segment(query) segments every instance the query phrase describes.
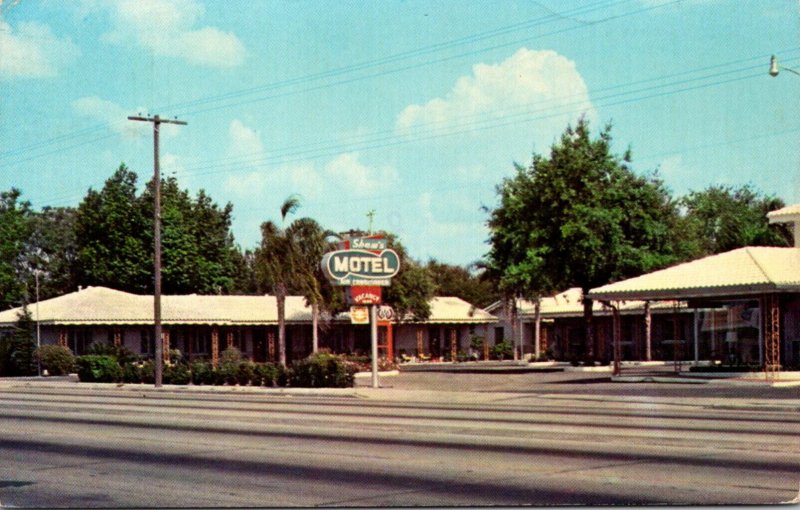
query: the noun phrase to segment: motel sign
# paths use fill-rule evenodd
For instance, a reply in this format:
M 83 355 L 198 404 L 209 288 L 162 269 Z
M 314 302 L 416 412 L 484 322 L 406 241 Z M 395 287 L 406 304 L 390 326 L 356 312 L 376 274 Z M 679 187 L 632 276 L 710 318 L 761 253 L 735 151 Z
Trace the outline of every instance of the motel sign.
M 390 249 L 383 249 L 379 251 L 369 251 L 362 249 L 345 249 L 326 253 L 321 262 L 322 268 L 328 278 L 334 285 L 345 286 L 390 286 L 392 277 L 399 272 L 399 258 L 396 252 Z

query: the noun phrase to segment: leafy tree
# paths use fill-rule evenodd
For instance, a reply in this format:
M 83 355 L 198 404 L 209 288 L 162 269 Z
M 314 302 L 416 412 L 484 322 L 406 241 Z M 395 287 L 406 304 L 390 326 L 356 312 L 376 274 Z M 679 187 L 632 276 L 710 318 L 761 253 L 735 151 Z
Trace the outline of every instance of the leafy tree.
M 145 236 L 150 224 L 137 202 L 136 191 L 137 175 L 122 164 L 106 182 L 102 190 L 98 192 L 90 189 L 78 208 L 75 224 L 76 250 L 76 275 L 79 282 L 88 285 L 102 285 L 125 291 L 141 293 L 152 289 L 152 251 L 148 249 Z
M 397 274 L 392 278 L 391 285 L 383 289 L 383 302 L 389 305 L 394 309 L 397 319 L 401 321 L 410 316 L 415 321 L 422 321 L 427 319 L 431 314 L 430 301 L 435 293 L 435 286 L 430 274 L 422 264 L 409 256 L 405 247 L 393 234 L 386 232 L 378 233 L 387 239 L 387 246 L 395 251 L 398 255 L 400 263 L 400 268 Z
M 294 224 L 288 228 L 283 228 L 271 221 L 267 221 L 261 224 L 262 237 L 261 246 L 256 252 L 257 275 L 261 284 L 272 291 L 276 298 L 278 318 L 278 339 L 279 365 L 286 367 L 285 305 L 286 298 L 295 282 L 299 282 L 307 277 L 302 259 L 302 255 L 295 235 L 301 227 L 293 228 Z M 285 200 L 280 209 L 282 223 L 285 223 L 287 215 L 294 213 L 300 204 L 298 197 L 292 196 Z
M 692 192 L 679 201 L 686 212 L 682 216 L 676 238 L 681 239 L 685 246 L 686 258 L 695 258 L 728 251 L 745 246 L 791 246 L 793 241 L 786 225 L 768 225 L 767 212 L 781 208 L 785 205 L 783 201 L 773 196 L 764 196 L 748 185 L 737 188 L 719 185 L 709 187 L 702 191 Z
M 18 315 L 18 320 L 11 333 L 0 337 L 0 376 L 26 376 L 35 374 L 37 370 L 34 354 L 35 349 L 34 336 L 34 323 L 27 307 L 23 306 Z
M 607 126 L 593 140 L 587 120 L 581 119 L 575 128 L 569 127 L 551 148 L 549 156 L 535 155 L 529 168 L 516 167 L 516 174 L 499 185 L 500 205 L 490 213 L 491 248 L 486 265 L 499 277 L 499 287 L 506 296 L 538 297 L 542 293 L 579 285 L 586 294 L 589 288 L 665 266 L 678 258 L 669 227 L 674 221 L 677 209 L 663 183 L 655 176 L 641 177 L 630 170 L 631 156 L 629 151 L 620 157 L 611 153 L 611 127 Z M 584 305 L 587 356 L 593 358 L 592 303 L 586 298 Z
M 176 294 L 196 293 L 205 294 L 226 294 L 235 291 L 236 269 L 241 257 L 231 233 L 232 214 L 233 206 L 229 203 L 221 209 L 202 189 L 193 200 L 188 191 L 180 188 L 176 179 L 171 177 L 162 181 L 162 285 L 165 293 Z M 153 182 L 151 179 L 139 201 L 143 216 L 147 217 L 148 227 L 143 236 L 149 251 L 153 251 L 152 223 L 153 197 Z
M 486 271 L 477 274 L 467 268 L 443 263 L 431 258 L 425 266 L 435 286 L 434 294 L 444 296 L 456 296 L 479 307 L 484 307 L 496 301 L 499 296 L 495 285 L 486 275 Z
M 140 293 L 153 291 L 153 222 L 154 184 L 151 178 L 140 197 L 136 193 L 137 176 L 123 164 L 105 184 L 100 192 L 90 190 L 78 208 L 75 219 L 76 260 L 74 281 L 82 284 L 107 286 L 121 290 Z M 187 191 L 180 188 L 175 178 L 171 177 L 161 181 L 162 205 L 162 290 L 169 294 L 212 294 L 229 293 L 235 290 L 237 268 L 242 265 L 242 256 L 231 235 L 232 205 L 219 206 L 202 190 L 193 199 Z
M 76 267 L 77 251 L 76 224 L 77 209 L 69 207 L 44 207 L 41 212 L 34 213 L 31 217 L 31 232 L 25 246 L 25 265 L 27 269 L 26 282 L 30 290 L 36 286 L 33 271 L 39 272 L 39 299 L 46 299 L 72 291 L 77 285 Z
M 25 243 L 30 234 L 31 224 L 31 215 L 30 204 L 26 201 L 20 201 L 21 192 L 13 187 L 10 191 L 0 193 L 0 309 L 5 309 L 22 304 L 25 300 L 25 288 L 23 276 L 23 267 Z

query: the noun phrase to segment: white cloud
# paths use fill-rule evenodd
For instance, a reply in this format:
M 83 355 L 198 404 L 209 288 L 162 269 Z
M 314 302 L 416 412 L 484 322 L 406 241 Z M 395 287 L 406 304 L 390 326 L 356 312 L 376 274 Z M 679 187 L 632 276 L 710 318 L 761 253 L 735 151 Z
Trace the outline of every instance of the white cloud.
M 238 173 L 227 177 L 224 187 L 233 194 L 240 197 L 259 196 L 263 195 L 267 188 L 267 180 L 264 172 L 254 171 L 244 174 Z
M 390 166 L 374 167 L 369 167 L 360 162 L 358 153 L 346 153 L 340 155 L 326 165 L 325 170 L 326 177 L 334 184 L 359 195 L 363 195 L 392 188 L 399 181 L 396 169 Z
M 80 53 L 78 47 L 68 38 L 60 39 L 53 34 L 49 26 L 35 22 L 20 22 L 15 29 L 9 24 L 0 19 L 0 79 L 27 78 L 47 78 L 56 76 L 60 70 L 66 67 L 74 61 Z
M 488 117 L 505 117 L 526 112 L 531 119 L 540 116 L 552 117 L 554 113 L 573 118 L 585 112 L 591 121 L 595 114 L 589 99 L 587 87 L 577 70 L 574 62 L 551 50 L 537 51 L 522 48 L 500 64 L 475 64 L 471 75 L 460 77 L 445 97 L 435 98 L 422 105 L 413 104 L 405 108 L 396 118 L 396 128 L 402 132 L 417 126 L 439 127 L 466 122 L 473 124 Z M 566 124 L 561 118 L 556 122 L 562 128 Z
M 129 121 L 127 117 L 143 110 L 143 108 L 127 109 L 115 103 L 96 96 L 88 96 L 77 99 L 72 102 L 72 106 L 74 111 L 81 115 L 91 118 L 108 125 L 110 129 L 119 134 L 128 137 L 135 138 L 143 135 L 152 130 L 152 125 L 148 123 Z
M 243 45 L 236 35 L 209 26 L 195 27 L 206 11 L 202 5 L 193 0 L 119 0 L 96 4 L 110 9 L 115 29 L 103 36 L 106 41 L 117 43 L 133 39 L 138 45 L 151 51 L 157 55 L 181 58 L 193 64 L 214 67 L 235 67 L 243 63 L 246 51 Z
M 257 131 L 245 125 L 239 119 L 234 119 L 229 126 L 229 154 L 233 156 L 242 156 L 263 157 L 264 153 L 264 146 L 259 134 Z

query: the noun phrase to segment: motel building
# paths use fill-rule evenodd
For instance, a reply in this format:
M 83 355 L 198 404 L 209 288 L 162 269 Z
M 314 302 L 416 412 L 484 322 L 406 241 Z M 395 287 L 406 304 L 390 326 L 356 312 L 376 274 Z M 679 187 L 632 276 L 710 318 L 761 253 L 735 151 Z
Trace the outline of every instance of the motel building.
M 522 299 L 516 300 L 516 328 L 512 329 L 509 310 L 505 310 L 502 302 L 497 302 L 487 307 L 488 311 L 498 316 L 499 321 L 492 332 L 492 342 L 498 342 L 504 339 L 516 345 L 524 357 L 535 360 L 541 356 L 558 361 L 583 360 L 586 354 L 585 328 L 583 294 L 580 288 L 571 288 L 563 292 L 540 299 L 538 305 L 534 302 Z M 619 306 L 622 334 L 621 351 L 622 361 L 661 361 L 688 360 L 690 355 L 681 343 L 672 342 L 673 338 L 686 338 L 691 337 L 694 317 L 692 310 L 688 309 L 685 302 L 674 300 L 651 302 L 636 300 L 624 300 Z M 613 309 L 603 302 L 593 301 L 594 359 L 602 363 L 609 363 L 613 358 L 612 327 Z
M 232 345 L 255 362 L 278 361 L 278 318 L 276 298 L 272 296 L 162 295 L 162 332 L 165 357 L 171 349 L 178 349 L 185 360 L 207 359 L 216 362 L 221 351 Z M 28 305 L 33 321 L 39 323 L 41 343 L 67 346 L 77 355 L 85 354 L 91 344 L 98 342 L 124 346 L 135 354 L 150 358 L 155 352 L 154 335 L 153 296 L 133 294 L 103 287 L 87 287 L 71 293 Z M 435 297 L 430 302 L 431 316 L 423 321 L 414 321 L 412 316 L 398 320 L 390 306 L 380 306 L 377 313 L 379 356 L 388 359 L 404 358 L 441 359 L 450 358 L 453 353 L 468 351 L 473 336 L 488 338 L 490 330 L 497 321 L 496 317 L 456 297 Z M 348 312 L 320 320 L 318 346 L 336 353 L 370 355 L 370 328 L 368 324 L 355 324 Z M 301 359 L 313 353 L 312 309 L 301 296 L 287 296 L 285 309 L 287 361 Z M 10 331 L 18 320 L 21 307 L 0 312 L 0 334 Z
M 800 370 L 800 204 L 768 213 L 770 223 L 789 223 L 794 232 L 794 247 L 750 246 L 692 261 L 590 290 L 587 296 L 594 300 L 594 354 L 598 361 L 635 360 L 687 361 L 696 364 L 711 362 L 728 365 L 747 365 L 761 367 L 767 374 Z M 535 302 L 517 301 L 517 341 L 526 353 L 545 353 L 564 361 L 587 352 L 584 337 L 582 294 L 580 289 L 570 289 L 560 294 L 540 300 L 537 313 Z M 498 303 L 486 308 L 501 319 L 493 333 L 493 342 L 500 337 L 511 339 L 510 314 Z

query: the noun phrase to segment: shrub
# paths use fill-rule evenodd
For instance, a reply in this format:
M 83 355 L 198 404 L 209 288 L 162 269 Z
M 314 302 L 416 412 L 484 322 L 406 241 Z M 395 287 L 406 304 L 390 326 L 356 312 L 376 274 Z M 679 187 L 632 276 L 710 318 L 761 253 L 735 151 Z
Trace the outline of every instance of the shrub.
M 35 344 L 30 339 L 14 335 L 16 336 L 8 336 L 0 339 L 0 376 L 26 376 L 36 374 L 37 370 L 33 355 L 35 348 Z
M 227 348 L 220 354 L 219 361 L 220 365 L 231 364 L 238 365 L 239 362 L 243 361 L 244 358 L 241 352 L 238 348 L 232 346 Z
M 79 380 L 82 382 L 117 382 L 121 380 L 123 375 L 122 369 L 114 356 L 100 355 L 86 355 L 77 358 L 77 365 Z
M 191 374 L 189 369 L 184 363 L 178 363 L 173 365 L 168 365 L 164 367 L 163 378 L 163 384 L 186 385 L 191 381 Z
M 115 357 L 120 365 L 124 365 L 138 360 L 138 356 L 121 344 L 119 346 L 105 342 L 93 342 L 87 349 L 87 354 L 92 355 L 111 356 Z
M 323 353 L 317 353 L 299 362 L 293 366 L 293 372 L 290 385 L 298 387 L 353 387 L 354 375 L 358 368 L 335 355 Z
M 220 364 L 214 372 L 215 374 L 215 385 L 223 385 L 227 384 L 236 386 L 237 382 L 238 364 L 230 363 Z
M 71 350 L 66 347 L 58 345 L 45 345 L 37 349 L 34 353 L 35 358 L 41 363 L 43 370 L 47 370 L 50 375 L 64 375 L 70 373 L 74 368 L 75 362 L 75 358 Z
M 253 385 L 261 385 L 254 382 L 255 376 L 255 364 L 249 361 L 241 361 L 238 366 L 236 376 L 237 383 L 241 386 L 245 386 L 249 384 L 253 383 Z
M 275 380 L 278 386 L 283 387 L 289 386 L 294 376 L 294 372 L 293 369 L 279 365 L 277 365 L 277 376 Z
M 155 384 L 155 369 L 153 361 L 148 360 L 142 363 L 139 370 L 141 378 L 141 382 L 147 384 Z
M 141 365 L 136 363 L 127 363 L 122 367 L 123 375 L 122 380 L 126 383 L 142 383 L 142 374 Z
M 213 367 L 208 362 L 202 361 L 194 361 L 191 366 L 191 380 L 194 385 L 209 385 L 214 384 L 214 374 Z
M 261 385 L 269 387 L 276 386 L 279 371 L 278 367 L 272 363 L 261 363 L 255 365 L 254 372 L 253 385 L 257 386 L 261 386 Z
M 506 358 L 513 358 L 513 347 L 510 341 L 504 339 L 494 345 L 491 349 L 491 353 L 493 358 L 503 361 Z

